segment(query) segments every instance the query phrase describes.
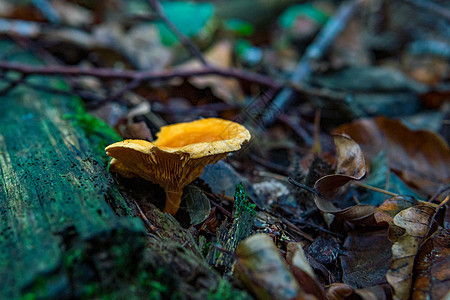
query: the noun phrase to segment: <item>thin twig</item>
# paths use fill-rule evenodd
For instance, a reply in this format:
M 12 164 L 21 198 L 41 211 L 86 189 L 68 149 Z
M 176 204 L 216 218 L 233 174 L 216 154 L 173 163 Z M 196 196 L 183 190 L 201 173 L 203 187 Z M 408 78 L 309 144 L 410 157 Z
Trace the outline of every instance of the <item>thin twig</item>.
M 9 83 L 8 86 L 7 86 L 1 90 L 0 91 L 0 96 L 3 96 L 7 94 L 13 89 L 17 86 L 24 83 L 27 76 L 26 74 L 20 74 L 20 77 L 17 79 L 10 79 L 5 77 L 7 76 L 0 76 L 1 79 L 6 81 Z
M 220 252 L 228 255 L 232 257 L 234 258 L 232 259 L 237 259 L 237 256 L 235 252 L 233 252 L 221 247 L 220 244 L 214 244 L 214 248 Z
M 436 211 L 440 210 L 450 199 L 450 198 L 448 194 L 445 199 L 437 206 Z
M 10 88 L 20 85 L 25 85 L 30 88 L 44 92 L 49 93 L 67 96 L 71 97 L 75 95 L 93 102 L 98 102 L 102 100 L 96 96 L 91 94 L 87 92 L 81 91 L 75 89 L 69 90 L 63 90 L 59 88 L 54 88 L 48 85 L 37 84 L 24 80 L 26 79 L 20 80 L 13 80 L 4 76 L 0 75 L 1 79 L 15 85 Z M 0 95 L 4 95 L 12 89 L 8 89 L 8 91 L 0 91 Z M 22 74 L 26 76 L 26 74 Z
M 436 198 L 437 200 L 437 197 L 445 193 L 446 192 L 450 191 L 450 186 L 446 185 L 448 186 L 446 186 L 442 188 L 427 201 L 429 202 L 433 202 Z
M 414 0 L 405 0 L 408 2 L 417 6 L 421 8 L 424 8 L 438 15 L 447 19 L 448 20 L 450 20 L 450 10 L 445 7 L 446 6 L 439 5 L 436 3 L 432 1 Z
M 171 69 L 156 72 L 152 71 L 144 71 L 122 70 L 107 68 L 82 68 L 74 66 L 34 66 L 0 61 L 0 70 L 7 71 L 14 71 L 28 75 L 67 76 L 90 76 L 105 79 L 120 79 L 150 81 L 154 81 L 159 80 L 164 81 L 176 78 L 198 77 L 210 75 L 216 75 L 234 78 L 245 81 L 256 83 L 277 90 L 283 87 L 281 83 L 267 76 L 260 74 L 236 68 L 222 68 L 213 66 L 203 67 L 202 69 L 184 70 Z
M 283 182 L 286 181 L 286 176 L 266 171 L 257 171 L 257 170 L 252 173 L 255 175 L 261 177 L 266 177 L 275 179 Z
M 362 183 L 363 182 L 354 181 L 355 184 L 361 187 L 377 192 L 385 194 L 390 196 L 395 197 L 399 196 L 400 195 L 392 192 L 390 192 L 390 191 L 375 187 Z
M 331 19 L 328 22 L 321 31 L 314 42 L 310 45 L 308 47 L 296 68 L 291 77 L 291 82 L 299 84 L 307 77 L 311 75 L 312 71 L 312 64 L 322 58 L 338 35 L 342 32 L 348 22 L 349 22 L 359 6 L 361 0 L 355 0 L 353 1 L 343 3 L 339 8 L 335 16 Z M 294 95 L 294 90 L 289 87 L 284 87 L 274 100 L 268 110 L 269 113 L 265 114 L 263 118 L 263 122 L 265 126 L 272 124 L 276 118 L 276 113 L 284 111 Z
M 298 182 L 291 178 L 288 178 L 288 181 L 292 184 L 298 187 L 308 191 L 314 194 L 314 195 L 321 196 L 321 194 L 314 189 L 307 186 Z
M 154 227 L 150 222 L 138 204 L 133 198 L 132 200 L 138 210 L 139 213 L 142 219 L 147 226 L 149 230 L 150 230 L 154 231 Z
M 119 90 L 115 92 L 94 105 L 98 107 L 108 102 L 110 102 L 122 97 L 123 94 L 129 91 L 131 91 L 138 87 L 142 82 L 143 80 L 139 78 L 137 78 L 129 82 Z
M 231 219 L 232 218 L 232 214 L 224 208 L 219 204 L 213 200 L 211 199 L 209 199 L 211 204 L 215 207 L 223 214 L 227 217 Z M 212 196 L 215 194 L 205 193 Z
M 175 34 L 177 38 L 183 46 L 187 48 L 191 53 L 193 55 L 205 66 L 209 65 L 196 45 L 188 38 L 182 33 L 180 31 L 175 25 L 168 17 L 163 8 L 161 4 L 158 0 L 148 0 L 148 2 L 162 22 Z
M 249 156 L 249 158 L 253 160 L 257 163 L 271 170 L 281 174 L 283 175 L 287 175 L 288 173 L 287 169 L 286 167 L 272 162 L 268 160 L 266 160 L 255 155 L 250 153 Z
M 294 224 L 286 219 L 287 218 L 283 218 L 283 220 L 280 220 L 281 223 L 286 224 L 288 228 L 289 228 L 296 233 L 306 239 L 312 242 L 313 240 L 314 242 L 314 238 L 313 238 L 308 234 L 300 229 Z
M 313 140 L 311 136 L 309 134 L 303 127 L 296 123 L 287 115 L 279 115 L 278 118 L 279 120 L 291 128 L 300 138 L 304 143 L 308 145 L 312 145 L 313 144 Z
M 286 86 L 291 88 L 297 93 L 326 98 L 331 99 L 335 99 L 339 100 L 346 101 L 352 96 L 351 93 L 344 92 L 325 88 L 320 88 L 311 86 L 306 84 L 296 83 L 292 81 L 287 81 Z

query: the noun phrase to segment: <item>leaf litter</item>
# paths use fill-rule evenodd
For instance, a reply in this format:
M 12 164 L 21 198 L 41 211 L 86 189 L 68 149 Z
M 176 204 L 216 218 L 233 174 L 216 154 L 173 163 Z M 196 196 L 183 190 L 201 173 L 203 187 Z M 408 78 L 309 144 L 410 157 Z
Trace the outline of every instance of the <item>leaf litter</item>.
M 299 5 L 294 1 L 213 1 L 200 3 L 185 1 L 160 2 L 168 22 L 157 8 L 159 1 L 46 1 L 54 10 L 48 11 L 30 3 L 0 0 L 0 30 L 3 39 L 13 39 L 47 63 L 95 69 L 101 67 L 135 72 L 132 78 L 79 76 L 75 72 L 67 79 L 74 95 L 81 97 L 92 112 L 117 130 L 123 138 L 136 138 L 152 141 L 161 126 L 206 117 L 220 117 L 249 125 L 253 138 L 243 149 L 217 164 L 208 166 L 201 177 L 186 187 L 180 211 L 174 218 L 160 213 L 164 203 L 164 194 L 160 188 L 141 179 L 114 177 L 132 207 L 136 206 L 147 226 L 149 243 L 179 245 L 175 254 L 166 249 L 167 263 L 179 267 L 172 270 L 183 284 L 187 299 L 201 298 L 209 285 L 217 287 L 209 294 L 211 299 L 411 299 L 443 299 L 449 296 L 449 216 L 448 201 L 450 162 L 448 120 L 448 37 L 446 33 L 449 8 L 439 1 L 434 2 L 440 9 L 415 1 L 351 1 L 350 5 L 340 5 L 335 1 L 312 1 Z M 6 88 L 2 93 L 7 93 L 17 85 L 33 83 L 28 79 L 8 84 L 11 70 L 2 64 Z M 273 105 L 275 97 L 285 88 L 294 91 L 295 97 L 278 106 Z M 233 286 L 222 292 L 211 272 L 219 275 Z M 167 75 L 144 81 L 138 71 Z M 300 82 L 292 82 L 294 70 L 303 70 Z M 343 28 L 340 34 L 328 28 L 328 24 Z M 215 71 L 200 76 L 194 75 L 207 68 Z M 172 72 L 184 72 L 188 75 L 170 77 Z M 8 61 L 8 53 L 1 53 L 1 61 Z M 181 33 L 172 32 L 170 21 Z M 412 123 L 421 124 L 422 129 L 410 127 Z

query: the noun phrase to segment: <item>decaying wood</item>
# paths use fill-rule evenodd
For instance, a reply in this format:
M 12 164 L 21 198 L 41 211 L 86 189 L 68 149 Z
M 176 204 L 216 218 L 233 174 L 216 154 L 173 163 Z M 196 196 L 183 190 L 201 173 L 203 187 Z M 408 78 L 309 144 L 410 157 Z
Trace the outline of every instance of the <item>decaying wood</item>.
M 121 264 L 132 263 L 132 258 L 144 248 L 142 238 L 144 230 L 139 219 L 130 217 L 131 213 L 106 171 L 106 165 L 93 152 L 94 147 L 86 137 L 84 132 L 66 116 L 80 110 L 81 104 L 78 99 L 36 91 L 23 85 L 15 88 L 0 98 L 0 248 L 0 299 L 20 298 L 30 292 L 39 297 L 70 297 L 78 295 L 77 288 L 82 287 L 89 282 L 113 280 Z M 32 57 L 19 51 L 12 43 L 1 43 L 0 48 L 5 53 L 14 53 L 11 59 L 36 63 Z M 57 79 L 37 78 L 35 80 L 50 86 L 64 88 L 64 82 Z
M 53 298 L 62 299 L 102 297 L 121 298 L 132 296 L 136 298 L 162 298 L 175 296 L 180 299 L 218 297 L 236 295 L 243 299 L 248 297 L 245 293 L 235 290 L 204 262 L 199 248 L 189 231 L 182 228 L 174 218 L 163 214 L 152 205 L 146 210 L 153 232 L 148 233 L 134 211 L 135 205 L 128 206 L 107 171 L 107 158 L 103 151 L 105 144 L 109 143 L 108 134 L 91 127 L 78 98 L 36 90 L 25 84 L 8 90 L 0 99 L 0 299 L 39 298 Z M 39 63 L 12 43 L 0 41 L 0 53 L 11 53 L 6 59 L 31 64 Z M 45 77 L 35 77 L 32 82 L 62 89 L 68 88 L 61 79 Z M 0 89 L 4 88 L 7 82 L 0 82 Z

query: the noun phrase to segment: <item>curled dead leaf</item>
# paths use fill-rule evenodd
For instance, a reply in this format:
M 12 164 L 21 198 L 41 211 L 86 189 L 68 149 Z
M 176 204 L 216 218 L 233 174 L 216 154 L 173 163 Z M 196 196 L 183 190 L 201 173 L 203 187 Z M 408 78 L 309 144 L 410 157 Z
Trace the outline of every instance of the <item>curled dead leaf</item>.
M 350 286 L 344 283 L 332 283 L 328 288 L 326 295 L 327 299 L 332 300 L 341 300 L 346 299 L 352 295 L 353 295 L 354 291 L 354 289 Z
M 334 135 L 334 141 L 336 146 L 337 156 L 337 161 L 336 174 L 325 176 L 316 181 L 314 186 L 315 190 L 325 197 L 330 198 L 334 196 L 342 186 L 351 181 L 360 179 L 365 175 L 366 169 L 364 156 L 358 144 L 346 135 Z
M 343 220 L 360 220 L 369 217 L 374 213 L 376 208 L 371 205 L 357 205 L 342 209 L 336 207 L 330 200 L 339 190 L 342 187 L 349 182 L 360 179 L 365 175 L 366 169 L 364 156 L 358 144 L 346 135 L 335 135 L 334 139 L 337 151 L 337 167 L 336 174 L 324 176 L 315 182 L 314 189 L 319 193 L 314 196 L 314 200 L 318 208 L 323 212 L 330 213 Z
M 411 196 L 401 196 L 393 197 L 386 200 L 378 207 L 374 215 L 376 222 L 380 223 L 385 222 L 389 225 L 389 232 L 388 236 L 390 241 L 397 241 L 399 237 L 405 233 L 404 229 L 394 224 L 394 217 L 401 211 L 419 204 L 419 201 L 412 197 Z
M 373 159 L 378 153 L 387 147 L 387 151 L 389 166 L 400 178 L 410 186 L 428 196 L 432 195 L 438 191 L 442 185 L 450 184 L 450 151 L 448 145 L 442 137 L 430 131 L 420 130 L 415 131 L 411 130 L 405 126 L 398 120 L 389 119 L 384 117 L 378 117 L 374 119 L 365 119 L 355 121 L 349 124 L 343 125 L 335 130 L 336 133 L 346 133 L 360 145 L 369 161 Z
M 326 296 L 328 300 L 336 300 L 353 299 L 357 294 L 358 298 L 365 300 L 383 300 L 391 298 L 390 289 L 385 285 L 378 285 L 366 288 L 354 290 L 352 287 L 344 283 L 332 283 L 328 288 Z

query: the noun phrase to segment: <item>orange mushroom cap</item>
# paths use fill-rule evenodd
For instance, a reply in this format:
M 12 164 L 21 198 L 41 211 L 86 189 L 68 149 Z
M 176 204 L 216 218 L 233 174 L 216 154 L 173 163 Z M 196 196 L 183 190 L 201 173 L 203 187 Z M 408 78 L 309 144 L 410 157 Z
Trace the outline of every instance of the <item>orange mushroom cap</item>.
M 213 164 L 226 157 L 229 152 L 239 150 L 242 144 L 250 140 L 251 136 L 248 130 L 243 126 L 234 122 L 217 118 L 207 118 L 191 122 L 174 124 L 162 127 L 153 143 L 143 140 L 126 140 L 112 144 L 105 148 L 107 155 L 113 157 L 109 169 L 126 177 L 139 176 L 163 187 L 166 193 L 166 203 L 164 211 L 174 215 L 178 210 L 181 200 L 182 192 L 184 187 L 202 174 L 204 167 L 208 164 Z

